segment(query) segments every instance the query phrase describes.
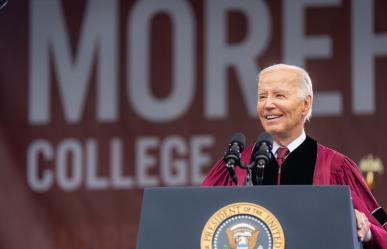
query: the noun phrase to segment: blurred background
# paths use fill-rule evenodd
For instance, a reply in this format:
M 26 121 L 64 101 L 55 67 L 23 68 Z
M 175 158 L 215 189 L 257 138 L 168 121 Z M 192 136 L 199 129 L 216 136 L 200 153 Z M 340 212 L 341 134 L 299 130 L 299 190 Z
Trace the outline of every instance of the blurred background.
M 376 198 L 382 206 L 387 207 L 387 176 L 383 172 L 383 162 L 387 162 L 387 16 L 387 2 L 382 0 L 164 0 L 125 1 L 115 0 L 10 0 L 0 11 L 0 248 L 135 248 L 143 189 L 149 187 L 199 185 L 215 161 L 222 156 L 231 135 L 238 131 L 246 133 L 248 144 L 253 143 L 262 131 L 256 112 L 256 75 L 263 67 L 282 62 L 302 66 L 310 73 L 314 86 L 315 100 L 312 120 L 306 125 L 306 132 L 320 142 L 347 155 L 360 165 Z

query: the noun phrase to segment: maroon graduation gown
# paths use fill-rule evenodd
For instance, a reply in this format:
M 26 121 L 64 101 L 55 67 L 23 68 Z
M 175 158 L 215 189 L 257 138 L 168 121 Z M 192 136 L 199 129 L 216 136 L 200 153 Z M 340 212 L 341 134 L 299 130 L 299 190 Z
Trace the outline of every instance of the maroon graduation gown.
M 281 185 L 302 185 L 306 184 L 321 185 L 346 185 L 350 187 L 354 207 L 365 214 L 371 223 L 372 240 L 366 243 L 365 247 L 370 249 L 375 248 L 387 249 L 387 217 L 385 212 L 378 204 L 368 188 L 356 164 L 350 159 L 342 154 L 324 146 L 319 144 L 313 139 L 307 136 L 306 140 L 287 157 L 282 165 L 281 174 Z M 231 179 L 222 158 L 216 162 L 203 182 L 201 186 L 228 186 L 235 185 Z M 264 185 L 273 185 L 277 184 L 278 167 L 276 160 L 272 160 L 265 170 Z M 238 185 L 243 185 L 246 175 L 246 171 L 236 166 L 235 170 L 238 180 Z M 251 155 L 254 145 L 251 145 L 246 147 L 241 156 L 244 162 L 250 162 Z

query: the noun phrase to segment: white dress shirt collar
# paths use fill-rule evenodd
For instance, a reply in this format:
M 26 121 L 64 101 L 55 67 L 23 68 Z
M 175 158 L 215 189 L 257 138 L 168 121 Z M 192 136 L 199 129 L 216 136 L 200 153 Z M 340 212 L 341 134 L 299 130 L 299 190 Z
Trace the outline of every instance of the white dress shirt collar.
M 303 128 L 301 135 L 289 144 L 287 147 L 290 153 L 296 149 L 298 147 L 305 141 L 306 137 L 306 135 L 304 130 Z M 273 142 L 272 153 L 275 155 L 278 148 L 281 147 L 279 144 L 274 141 Z

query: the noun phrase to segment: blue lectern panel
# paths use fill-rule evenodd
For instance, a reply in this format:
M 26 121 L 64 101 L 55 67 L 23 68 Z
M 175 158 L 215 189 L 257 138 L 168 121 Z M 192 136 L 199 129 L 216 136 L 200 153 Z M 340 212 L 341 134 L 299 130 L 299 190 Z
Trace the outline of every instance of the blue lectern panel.
M 357 240 L 353 207 L 350 198 L 350 192 L 348 188 L 343 186 L 258 186 L 254 187 L 192 187 L 170 188 L 156 188 L 146 189 L 144 193 L 140 226 L 137 244 L 137 249 L 152 249 L 156 248 L 171 249 L 200 249 L 201 234 L 210 217 L 220 209 L 232 203 L 245 202 L 254 203 L 267 209 L 277 218 L 281 225 L 285 236 L 285 244 L 287 249 L 327 249 L 360 248 L 360 244 Z

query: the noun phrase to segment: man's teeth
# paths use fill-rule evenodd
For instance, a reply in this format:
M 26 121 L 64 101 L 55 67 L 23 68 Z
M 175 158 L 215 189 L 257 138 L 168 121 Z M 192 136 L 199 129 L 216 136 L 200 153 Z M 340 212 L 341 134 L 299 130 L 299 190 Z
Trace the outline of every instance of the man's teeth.
M 269 115 L 265 117 L 267 118 L 265 119 L 270 119 L 268 120 L 273 119 L 280 117 L 277 115 Z

